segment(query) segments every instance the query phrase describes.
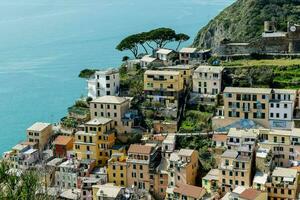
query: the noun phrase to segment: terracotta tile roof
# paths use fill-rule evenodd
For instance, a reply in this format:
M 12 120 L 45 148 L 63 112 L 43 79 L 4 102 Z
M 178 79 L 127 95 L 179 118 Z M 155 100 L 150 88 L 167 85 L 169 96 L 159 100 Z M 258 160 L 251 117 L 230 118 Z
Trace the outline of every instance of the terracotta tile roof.
M 296 169 L 299 173 L 300 171 L 300 166 L 292 166 L 294 167 L 290 167 L 290 169 Z
M 162 141 L 160 142 L 164 141 L 165 137 L 162 135 L 154 135 L 153 138 L 153 140 L 158 141 Z
M 212 140 L 215 141 L 226 142 L 227 140 L 227 135 L 225 134 L 214 134 Z
M 185 184 L 183 184 L 178 187 L 177 186 L 174 190 L 174 193 L 178 193 L 186 196 L 194 198 L 199 199 L 205 195 L 205 193 L 206 193 L 204 188 L 191 185 Z
M 144 145 L 137 144 L 133 144 L 131 145 L 130 146 L 128 152 L 129 153 L 145 154 L 150 154 L 152 150 L 153 147 L 152 146 Z
M 54 140 L 53 144 L 58 145 L 66 145 L 70 143 L 71 141 L 72 143 L 73 138 L 69 136 L 59 136 Z
M 261 193 L 262 192 L 251 188 L 249 188 L 245 190 L 240 194 L 240 198 L 242 198 L 248 200 L 253 200 L 258 197 Z

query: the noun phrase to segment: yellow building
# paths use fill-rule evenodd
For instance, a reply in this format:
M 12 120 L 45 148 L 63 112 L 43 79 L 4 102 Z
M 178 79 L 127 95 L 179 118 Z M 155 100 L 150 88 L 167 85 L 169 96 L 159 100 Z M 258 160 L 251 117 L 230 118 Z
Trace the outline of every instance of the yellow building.
M 38 144 L 38 147 L 41 152 L 45 147 L 45 146 L 48 142 L 48 140 L 52 133 L 52 125 L 48 123 L 37 122 L 27 129 L 27 140 L 30 142 L 34 142 Z
M 271 89 L 265 88 L 250 88 L 226 87 L 224 91 L 224 96 L 223 94 L 224 102 L 224 115 L 225 119 L 231 119 L 232 122 L 240 119 L 250 119 L 260 124 L 265 127 L 269 127 L 268 120 L 269 100 Z
M 188 87 L 189 86 L 192 84 L 192 77 L 194 69 L 192 65 L 177 65 L 173 66 L 163 67 L 162 69 L 169 71 L 178 71 L 182 73 L 183 77 L 183 82 L 184 86 Z
M 120 153 L 114 153 L 108 161 L 107 169 L 108 177 L 108 182 L 116 184 L 118 186 L 127 186 L 127 163 L 126 165 L 127 156 L 124 155 L 126 154 Z
M 266 184 L 267 188 L 268 195 L 268 199 L 272 200 L 281 199 L 298 199 L 298 176 L 297 169 L 292 169 L 276 167 L 271 176 L 271 181 Z
M 212 193 L 217 191 L 218 187 L 218 182 L 219 170 L 217 169 L 211 169 L 207 174 L 206 176 L 202 178 L 202 186 L 205 190 L 206 188 L 207 193 Z
M 115 131 L 114 127 L 115 127 L 113 119 L 103 118 L 99 118 L 95 118 L 91 120 L 84 125 L 85 126 L 84 131 L 78 131 L 75 135 L 74 151 L 75 151 L 77 158 L 82 159 L 92 159 L 96 160 L 97 165 L 104 166 L 107 162 L 110 157 L 111 153 L 111 149 L 115 142 Z
M 144 90 L 147 100 L 151 102 L 158 102 L 162 103 L 163 106 L 168 107 L 172 106 L 173 105 L 178 106 L 179 101 L 181 94 L 183 90 L 183 76 L 182 72 L 178 71 L 163 71 L 147 70 L 144 75 Z
M 221 117 L 219 116 L 213 118 L 213 128 L 216 129 L 227 126 L 235 122 L 243 119 L 247 120 L 251 120 L 261 126 L 266 128 L 279 129 L 291 129 L 294 123 L 293 118 L 294 109 L 296 104 L 296 90 L 277 89 L 265 88 L 253 88 L 231 87 L 226 87 L 223 93 L 224 107 L 223 113 L 225 115 Z
M 290 165 L 289 161 L 290 155 L 293 151 L 293 147 L 291 144 L 291 131 L 283 130 L 279 130 L 271 129 L 273 130 L 266 129 L 262 129 L 258 131 L 260 132 L 259 136 L 259 146 L 266 149 L 270 150 L 274 156 L 274 158 L 273 162 L 276 166 L 285 167 L 289 167 Z

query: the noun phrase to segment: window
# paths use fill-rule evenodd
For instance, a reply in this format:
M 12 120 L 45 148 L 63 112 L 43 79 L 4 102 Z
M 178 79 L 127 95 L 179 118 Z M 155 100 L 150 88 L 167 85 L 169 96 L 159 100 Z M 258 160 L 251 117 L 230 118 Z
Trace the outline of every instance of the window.
M 223 169 L 222 174 L 223 175 L 227 174 L 226 173 Z
M 274 113 L 270 113 L 270 117 L 273 118 L 274 117 Z
M 274 106 L 274 104 L 272 102 L 271 105 L 270 105 L 272 109 Z
M 114 109 L 117 109 L 117 107 L 118 106 L 114 105 Z
M 284 108 L 287 108 L 289 106 L 286 104 L 284 104 Z
M 276 113 L 276 118 L 279 118 L 280 116 L 280 114 L 278 113 Z
M 284 117 L 286 120 L 287 116 L 287 113 L 284 113 Z
M 243 181 L 241 181 L 241 185 L 244 186 L 245 184 L 245 182 Z
M 95 112 L 94 115 L 97 116 L 97 112 Z
M 140 165 L 139 169 L 140 167 L 140 170 L 143 170 L 143 165 Z
M 110 80 L 110 76 L 106 76 L 106 80 Z
M 114 113 L 114 117 L 117 117 L 117 113 Z
M 262 99 L 266 99 L 266 95 L 262 95 Z
M 280 106 L 280 104 L 276 104 L 276 108 L 279 108 Z
M 106 94 L 109 95 L 110 95 L 110 91 L 107 91 Z
M 106 84 L 106 88 L 110 88 L 110 84 Z

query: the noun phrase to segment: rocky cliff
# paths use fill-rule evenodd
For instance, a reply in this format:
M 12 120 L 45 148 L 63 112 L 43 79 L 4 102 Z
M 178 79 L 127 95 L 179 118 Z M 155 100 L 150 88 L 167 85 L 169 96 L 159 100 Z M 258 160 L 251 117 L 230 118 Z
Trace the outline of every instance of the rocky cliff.
M 193 47 L 204 48 L 217 48 L 222 40 L 229 40 L 233 42 L 250 42 L 259 40 L 263 31 L 263 27 L 264 21 L 275 20 L 276 24 L 277 30 L 282 31 L 286 31 L 287 23 L 288 22 L 300 23 L 300 0 L 238 0 L 230 6 L 226 8 L 217 16 L 204 27 L 200 30 L 193 43 Z

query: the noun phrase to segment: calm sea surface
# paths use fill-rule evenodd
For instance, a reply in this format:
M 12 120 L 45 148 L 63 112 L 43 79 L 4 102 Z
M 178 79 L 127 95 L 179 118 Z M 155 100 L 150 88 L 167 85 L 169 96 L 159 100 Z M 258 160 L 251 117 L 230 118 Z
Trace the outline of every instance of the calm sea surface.
M 104 68 L 110 66 L 118 66 L 123 55 L 115 49 L 116 44 L 126 35 L 164 26 L 189 34 L 193 39 L 197 31 L 224 8 L 235 0 L 93 0 L 0 0 L 0 128 L 0 153 L 6 151 L 16 143 L 25 139 L 25 129 L 36 121 L 56 122 L 66 114 L 66 108 L 82 95 L 86 95 L 86 81 L 77 78 L 79 71 L 88 67 Z M 190 44 L 192 40 L 185 44 Z

